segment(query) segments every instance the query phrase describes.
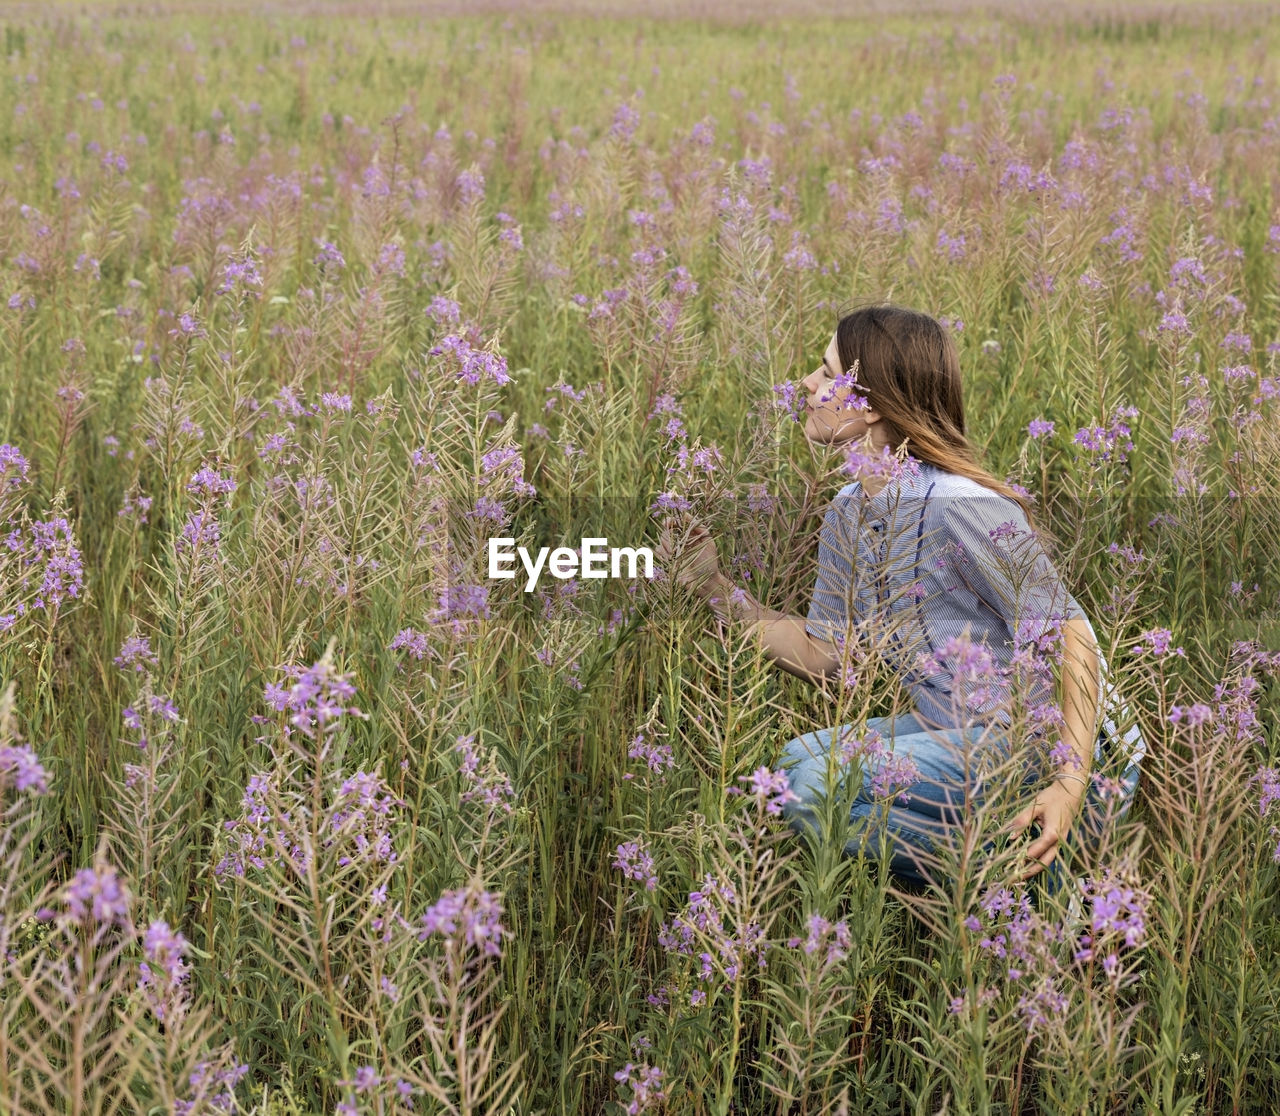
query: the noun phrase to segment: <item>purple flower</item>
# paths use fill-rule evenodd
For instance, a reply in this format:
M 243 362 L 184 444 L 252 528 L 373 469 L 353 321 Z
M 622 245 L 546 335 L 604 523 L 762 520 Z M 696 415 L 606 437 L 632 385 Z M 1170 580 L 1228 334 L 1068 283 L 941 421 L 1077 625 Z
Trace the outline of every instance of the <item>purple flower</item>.
M 475 734 L 458 736 L 453 750 L 461 756 L 460 772 L 469 788 L 460 795 L 460 802 L 466 803 L 479 798 L 491 812 L 495 807 L 507 814 L 512 813 L 515 794 L 514 788 L 509 778 L 501 769 L 493 751 L 477 747 Z
M 1192 726 L 1196 726 L 1212 722 L 1214 715 L 1211 707 L 1200 703 L 1196 703 L 1187 708 L 1176 705 L 1172 706 L 1168 717 L 1169 723 L 1178 724 L 1184 719 Z
M 1280 770 L 1268 767 L 1261 767 L 1249 781 L 1256 781 L 1260 784 L 1261 792 L 1259 803 L 1259 815 L 1265 817 L 1271 805 L 1280 801 Z
M 220 542 L 220 525 L 216 517 L 210 511 L 202 510 L 189 515 L 182 529 L 181 535 L 175 542 L 175 552 L 180 555 L 202 549 L 215 555 L 218 551 Z
M 446 366 L 452 365 L 456 378 L 473 386 L 479 384 L 482 379 L 489 378 L 501 386 L 511 381 L 506 360 L 495 352 L 474 349 L 464 338 L 452 334 L 447 336 L 429 351 L 429 355 L 446 357 Z
M 265 458 L 282 452 L 289 446 L 288 436 L 279 432 L 270 434 L 264 439 L 262 447 L 258 454 L 259 458 Z
M 217 290 L 217 294 L 257 293 L 262 286 L 263 280 L 258 270 L 256 261 L 250 254 L 242 257 L 234 257 L 226 263 L 223 273 L 223 282 Z
M 1174 263 L 1170 270 L 1171 285 L 1182 288 L 1194 293 L 1208 285 L 1209 277 L 1201 261 L 1194 257 L 1182 257 Z
M 37 596 L 30 606 L 34 608 L 57 607 L 68 597 L 77 598 L 83 585 L 83 563 L 68 521 L 63 516 L 49 521 L 32 523 L 30 547 L 25 549 L 19 532 L 13 530 L 5 540 L 9 550 L 24 553 L 20 563 L 25 570 L 32 571 L 38 562 L 43 561 L 43 578 Z M 20 603 L 18 613 L 25 611 L 25 605 Z M 24 575 L 19 584 L 25 584 L 27 579 Z
M 502 906 L 498 896 L 474 887 L 444 892 L 422 917 L 418 941 L 425 941 L 434 934 L 449 939 L 456 945 L 471 946 L 485 956 L 501 957 L 501 940 L 507 933 L 501 925 Z
M 1092 426 L 1080 429 L 1073 438 L 1074 442 L 1084 448 L 1094 452 L 1102 451 L 1105 447 L 1105 431 L 1100 427 Z
M 162 695 L 148 695 L 148 708 L 150 713 L 164 721 L 171 722 L 177 722 L 180 718 L 179 712 L 175 705 L 167 698 Z
M 749 793 L 756 799 L 757 805 L 764 808 L 771 815 L 780 815 L 784 805 L 800 801 L 799 797 L 792 791 L 786 771 L 781 769 L 772 771 L 764 765 L 750 775 L 739 777 L 739 781 L 750 783 Z
M 663 414 L 683 415 L 683 406 L 671 393 L 663 393 L 657 396 L 652 409 L 647 418 L 653 419 Z
M 344 715 L 364 717 L 360 710 L 345 703 L 356 694 L 350 681 L 351 675 L 337 673 L 326 656 L 307 669 L 291 667 L 286 671 L 291 683 L 287 688 L 276 684 L 268 684 L 264 695 L 267 702 L 275 711 L 290 713 L 289 724 L 309 737 L 334 732 Z
M 1032 990 L 1023 994 L 1016 1005 L 1020 1016 L 1028 1032 L 1031 1033 L 1044 1028 L 1054 1021 L 1063 1017 L 1070 1003 L 1069 998 L 1058 989 L 1052 976 L 1044 976 Z
M 696 449 L 691 456 L 693 466 L 707 473 L 715 472 L 723 460 L 720 450 L 714 446 Z
M 89 920 L 102 925 L 127 926 L 130 904 L 129 893 L 113 868 L 109 866 L 102 866 L 98 869 L 88 868 L 78 871 L 64 891 L 67 912 L 72 920 L 82 922 Z
M 654 1108 L 662 1101 L 666 1099 L 666 1094 L 661 1085 L 663 1076 L 663 1071 L 646 1063 L 638 1067 L 629 1062 L 613 1075 L 621 1088 L 630 1086 L 632 1095 L 625 1108 L 626 1116 L 637 1116 Z M 696 1006 L 705 1000 L 705 992 L 699 1001 L 692 1006 Z
M 825 947 L 826 953 L 823 964 L 829 965 L 845 959 L 853 941 L 846 921 L 841 921 L 833 924 L 815 912 L 808 918 L 808 936 L 804 939 L 797 937 L 790 938 L 787 943 L 789 948 L 801 947 L 806 955 L 811 956 Z
M 674 492 L 665 492 L 660 494 L 650 507 L 650 512 L 688 510 L 692 506 L 686 498 Z
M 913 758 L 909 755 L 890 754 L 883 762 L 872 778 L 871 790 L 874 797 L 883 798 L 896 794 L 898 803 L 906 804 L 909 800 L 909 796 L 904 789 L 894 789 L 907 787 L 920 780 L 921 774 Z
M 1118 934 L 1129 947 L 1141 945 L 1145 938 L 1145 917 L 1150 898 L 1143 890 L 1119 882 L 1107 868 L 1102 878 L 1086 880 L 1082 889 L 1091 901 L 1091 927 L 1093 936 L 1090 945 L 1096 954 L 1099 935 Z
M 989 537 L 994 540 L 1002 540 L 1016 538 L 1025 533 L 1020 529 L 1016 520 L 1009 520 L 1002 523 L 995 528 L 988 531 Z
M 394 864 L 399 858 L 392 845 L 390 829 L 394 819 L 393 808 L 402 803 L 390 793 L 390 789 L 381 777 L 364 771 L 358 771 L 340 784 L 330 808 L 325 827 L 331 836 L 323 844 L 330 849 L 340 839 L 349 850 L 338 855 L 337 864 L 342 868 L 355 861 L 371 860 Z
M 1167 629 L 1151 629 L 1140 634 L 1139 641 L 1134 647 L 1134 655 L 1142 655 L 1149 652 L 1156 657 L 1161 657 L 1170 651 L 1172 643 L 1172 632 Z M 1172 653 L 1185 658 L 1185 650 L 1179 645 Z
M 390 644 L 388 650 L 395 650 L 404 649 L 417 660 L 423 659 L 427 653 L 427 638 L 425 634 L 412 628 L 406 628 L 399 631 Z
M 675 916 L 671 923 L 663 923 L 658 935 L 658 943 L 669 952 L 688 957 L 694 956 L 698 935 L 704 935 L 712 941 L 717 951 L 728 964 L 732 964 L 735 977 L 740 971 L 739 958 L 743 949 L 749 949 L 759 954 L 763 953 L 761 943 L 753 939 L 749 942 L 730 934 L 725 924 L 726 908 L 731 909 L 737 901 L 732 885 L 721 881 L 708 873 L 704 879 L 702 889 L 690 892 L 685 910 Z
M 775 511 L 776 503 L 773 497 L 769 494 L 767 486 L 763 483 L 753 483 L 748 486 L 747 506 L 750 513 L 758 515 L 767 515 Z
M 611 137 L 625 141 L 631 140 L 640 124 L 640 115 L 637 109 L 626 101 L 619 104 L 615 110 L 610 131 Z
M 1259 804 L 1259 815 L 1265 817 L 1271 806 L 1280 800 L 1280 771 L 1274 768 L 1262 767 L 1250 778 L 1250 782 L 1259 782 L 1261 789 Z M 1280 840 L 1273 852 L 1273 860 L 1280 864 Z M 1271 837 L 1280 837 L 1280 827 L 1272 826 L 1269 832 Z
M 850 732 L 841 737 L 838 743 L 840 760 L 846 765 L 852 764 L 855 758 L 861 758 L 876 767 L 871 780 L 871 792 L 873 796 L 882 798 L 895 795 L 903 805 L 910 799 L 905 789 L 894 790 L 909 786 L 920 779 L 921 775 L 913 759 L 907 755 L 899 757 L 888 748 L 878 730 L 870 729 L 862 737 Z
M 893 480 L 905 476 L 913 476 L 918 474 L 919 462 L 910 455 L 900 462 L 889 446 L 883 446 L 878 452 L 864 453 L 854 444 L 849 444 L 844 451 L 845 459 L 841 467 L 842 472 L 864 478 L 882 478 Z
M 339 1081 L 338 1085 L 346 1087 L 353 1087 L 356 1093 L 365 1093 L 372 1089 L 381 1082 L 373 1065 L 366 1065 L 358 1068 L 352 1081 Z
M 1014 908 L 1015 898 L 1013 893 L 1008 887 L 1002 887 L 995 889 L 989 889 L 983 896 L 979 904 L 989 919 L 1009 914 Z
M 939 229 L 935 244 L 935 251 L 940 255 L 945 254 L 947 259 L 951 262 L 957 262 L 963 260 L 966 255 L 966 239 L 964 234 L 958 234 L 953 237 L 944 229 Z
M 1099 454 L 1102 461 L 1110 461 L 1114 452 L 1115 460 L 1122 463 L 1127 460 L 1127 455 L 1134 447 L 1130 437 L 1132 432 L 1125 419 L 1137 417 L 1138 411 L 1130 406 L 1118 409 L 1113 415 L 1108 428 L 1097 426 L 1085 427 L 1078 431 L 1074 437 L 1074 443 L 1091 452 Z
M 438 607 L 429 614 L 428 621 L 434 624 L 449 622 L 455 634 L 462 634 L 475 620 L 491 618 L 491 611 L 488 603 L 489 591 L 485 585 L 447 585 L 440 593 Z
M 238 1082 L 248 1073 L 249 1066 L 245 1064 L 216 1070 L 207 1062 L 200 1062 L 193 1073 L 189 1075 L 188 1083 L 193 1095 L 192 1100 L 174 1100 L 174 1116 L 189 1116 L 198 1111 L 202 1113 L 210 1110 L 221 1113 L 231 1113 L 237 1109 L 233 1091 Z
M 437 295 L 431 301 L 427 308 L 426 313 L 439 325 L 460 325 L 461 315 L 459 304 L 453 300 L 443 296 Z
M 507 514 L 506 509 L 502 502 L 488 496 L 479 496 L 472 509 L 466 513 L 468 517 L 480 520 L 489 520 L 500 525 L 506 522 Z
M 809 249 L 803 243 L 798 243 L 785 253 L 783 260 L 784 266 L 793 271 L 799 272 L 816 270 L 819 262 Z
M 632 841 L 618 845 L 612 866 L 622 872 L 624 877 L 644 884 L 647 890 L 652 891 L 656 889 L 658 882 L 654 869 L 654 860 L 642 842 Z
M 244 877 L 248 868 L 264 869 L 266 865 L 265 856 L 268 852 L 267 836 L 264 830 L 273 817 L 267 803 L 272 791 L 270 776 L 260 773 L 250 777 L 242 800 L 243 818 L 224 822 L 224 828 L 230 835 L 233 847 L 215 866 L 214 873 L 219 880 L 228 875 Z
M 184 1012 L 187 1005 L 186 981 L 189 975 L 184 958 L 189 949 L 189 944 L 180 932 L 171 931 L 166 921 L 152 921 L 144 936 L 144 953 L 147 959 L 140 964 L 140 978 L 138 986 L 158 1019 L 165 1022 Z
M 669 744 L 648 742 L 644 732 L 639 732 L 633 740 L 627 755 L 631 759 L 643 760 L 651 772 L 660 773 L 666 768 L 673 768 L 675 764 L 672 748 Z M 632 778 L 631 773 L 623 775 L 624 780 Z
M 877 729 L 872 728 L 862 735 L 851 732 L 842 734 L 837 741 L 840 759 L 844 765 L 852 764 L 855 757 L 863 757 L 873 762 L 881 759 L 888 751 L 884 744 L 883 737 Z
M 316 238 L 314 242 L 319 250 L 313 258 L 313 264 L 321 270 L 332 269 L 335 273 L 346 267 L 346 262 L 340 250 L 333 243 Z
M 966 702 L 975 707 L 998 696 L 996 684 L 999 673 L 987 645 L 982 642 L 975 643 L 962 635 L 949 638 L 941 648 L 932 653 L 920 653 L 917 657 L 917 669 L 929 673 L 942 673 L 950 675 L 952 681 L 976 684 L 976 688 L 966 695 Z
M 406 268 L 406 260 L 404 251 L 400 244 L 391 241 L 380 248 L 375 267 L 376 273 L 388 272 L 398 278 L 403 278 Z
M 499 241 L 509 247 L 512 251 L 519 252 L 524 250 L 524 242 L 520 226 L 503 228 L 498 235 Z M 499 217 L 504 216 L 499 213 Z
M 246 790 L 242 800 L 242 805 L 246 811 L 246 816 L 250 821 L 259 822 L 265 820 L 266 816 L 265 800 L 271 790 L 270 777 L 262 772 L 250 777 L 246 786 Z
M 29 463 L 16 447 L 8 443 L 2 443 L 0 447 L 0 487 L 15 488 L 25 482 L 29 469 Z
M 1033 438 L 1038 438 L 1052 435 L 1054 432 L 1054 422 L 1040 419 L 1036 418 L 1028 426 L 1028 435 Z
M 0 744 L 0 790 L 4 790 L 10 784 L 20 793 L 31 793 L 37 795 L 48 794 L 48 776 L 33 750 L 28 747 L 10 744 Z
M 488 483 L 493 474 L 506 474 L 518 477 L 523 473 L 523 460 L 521 450 L 514 446 L 501 446 L 484 453 L 481 458 L 482 484 Z
M 468 206 L 483 200 L 485 196 L 485 180 L 483 174 L 477 169 L 473 167 L 459 174 L 457 178 L 457 184 L 462 205 Z
M 870 409 L 870 402 L 868 398 L 857 391 L 861 386 L 857 379 L 857 363 L 847 371 L 837 375 L 819 397 L 819 402 L 824 404 L 835 400 L 841 391 L 848 393 L 840 405 L 840 410 L 862 412 Z
M 1049 752 L 1049 759 L 1051 763 L 1065 771 L 1075 770 L 1082 765 L 1078 754 L 1075 750 L 1066 740 L 1059 738 L 1051 748 Z M 1059 723 L 1055 717 L 1055 723 Z

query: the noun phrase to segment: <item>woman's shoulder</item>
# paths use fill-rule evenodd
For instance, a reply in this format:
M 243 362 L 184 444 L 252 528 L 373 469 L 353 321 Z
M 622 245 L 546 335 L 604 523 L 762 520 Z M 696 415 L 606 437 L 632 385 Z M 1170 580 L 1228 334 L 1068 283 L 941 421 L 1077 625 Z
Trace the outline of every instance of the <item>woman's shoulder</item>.
M 942 529 L 946 533 L 974 524 L 982 524 L 985 530 L 1009 521 L 1022 530 L 1028 529 L 1025 514 L 1017 501 L 982 484 L 967 476 L 938 469 L 930 479 L 924 515 L 932 527 Z
M 929 479 L 933 494 L 958 495 L 997 495 L 993 491 L 967 476 L 929 465 Z
M 1019 510 L 1020 506 L 1017 501 L 967 476 L 933 467 L 928 486 L 931 497 L 980 498 L 987 504 L 996 508 L 1008 506 Z
M 940 506 L 947 498 L 970 498 L 983 497 L 995 507 L 1013 506 L 1016 510 L 1019 506 L 1016 501 L 962 474 L 954 473 L 928 463 L 916 461 L 914 467 L 901 474 L 895 487 L 902 497 L 924 499 L 929 501 L 938 500 Z M 859 481 L 853 480 L 838 491 L 833 499 L 840 500 L 863 495 L 863 487 Z M 879 492 L 880 500 L 888 500 L 888 485 Z

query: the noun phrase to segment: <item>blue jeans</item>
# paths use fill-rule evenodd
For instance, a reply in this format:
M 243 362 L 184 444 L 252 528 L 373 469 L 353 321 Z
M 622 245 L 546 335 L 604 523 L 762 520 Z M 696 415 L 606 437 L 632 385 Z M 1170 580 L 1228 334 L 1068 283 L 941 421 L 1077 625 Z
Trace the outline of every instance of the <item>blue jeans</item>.
M 905 805 L 893 798 L 885 816 L 885 804 L 872 796 L 873 763 L 863 760 L 863 784 L 851 800 L 850 816 L 862 835 L 851 838 L 845 845 L 847 854 L 879 858 L 881 837 L 885 835 L 890 872 L 911 884 L 927 884 L 926 868 L 912 852 L 919 850 L 932 854 L 940 837 L 962 822 L 965 805 L 965 752 L 978 743 L 1007 753 L 1008 737 L 1002 726 L 935 729 L 927 731 L 913 713 L 868 719 L 867 730 L 877 729 L 896 757 L 912 757 L 921 778 L 904 789 L 910 798 Z M 784 807 L 784 814 L 797 832 L 819 828 L 814 804 L 827 793 L 827 769 L 833 738 L 842 739 L 854 726 L 842 726 L 837 737 L 834 729 L 824 729 L 795 738 L 786 745 L 783 759 L 791 789 L 800 799 Z M 1097 842 L 1108 809 L 1092 780 L 1067 841 L 1076 846 Z M 1061 844 L 1052 864 L 1040 874 L 1044 889 L 1056 893 L 1068 880 Z M 1137 786 L 1140 771 L 1134 762 L 1120 776 L 1124 795 L 1117 812 L 1126 814 Z M 1024 780 L 1027 805 L 1042 775 L 1032 767 Z M 1108 745 L 1103 737 L 1103 761 L 1093 767 L 1114 776 Z M 969 803 L 982 801 L 981 787 L 973 785 L 970 774 Z M 836 761 L 836 774 L 841 780 L 847 775 L 848 767 Z

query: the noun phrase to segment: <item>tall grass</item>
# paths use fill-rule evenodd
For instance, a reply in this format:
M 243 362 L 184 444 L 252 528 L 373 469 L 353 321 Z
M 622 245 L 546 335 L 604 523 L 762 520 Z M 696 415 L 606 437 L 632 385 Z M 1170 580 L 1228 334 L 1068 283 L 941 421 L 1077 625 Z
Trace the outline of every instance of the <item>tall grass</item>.
M 518 11 L 452 17 L 398 8 L 361 21 L 354 9 L 15 9 L 7 19 L 0 117 L 0 522 L 0 1110 L 16 1112 L 299 1112 L 1267 1112 L 1280 1103 L 1276 702 L 1280 224 L 1272 179 L 1280 152 L 1274 11 L 1178 5 L 1176 16 L 1032 3 L 1006 15 L 975 9 L 835 21 L 819 4 L 772 19 L 713 5 L 657 20 Z M 962 350 L 970 432 L 992 470 L 1030 493 L 1148 748 L 1136 804 L 1122 815 L 1102 770 L 1103 838 L 1060 850 L 1078 884 L 1063 895 L 1014 881 L 1017 847 L 990 840 L 1020 806 L 1018 763 L 937 857 L 937 887 L 904 890 L 877 857 L 843 854 L 855 833 L 836 793 L 810 840 L 781 821 L 780 748 L 797 734 L 905 709 L 909 694 L 872 643 L 821 689 L 785 675 L 665 577 L 652 582 L 487 580 L 486 540 L 509 535 L 523 545 L 653 545 L 652 509 L 682 507 L 713 528 L 725 571 L 774 608 L 804 613 L 815 573 L 814 534 L 842 478 L 840 455 L 809 447 L 787 415 L 796 380 L 816 366 L 841 307 L 884 297 L 939 315 Z

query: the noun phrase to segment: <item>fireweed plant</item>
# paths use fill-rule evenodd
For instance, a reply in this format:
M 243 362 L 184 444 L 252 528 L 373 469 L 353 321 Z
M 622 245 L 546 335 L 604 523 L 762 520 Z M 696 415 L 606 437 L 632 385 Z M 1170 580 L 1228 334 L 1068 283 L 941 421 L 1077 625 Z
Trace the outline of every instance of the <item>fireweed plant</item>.
M 227 20 L 181 10 L 126 15 L 45 9 L 6 23 L 0 144 L 0 1111 L 28 1113 L 690 1113 L 1271 1111 L 1280 1103 L 1279 758 L 1275 741 L 1280 533 L 1280 220 L 1270 176 L 1280 156 L 1277 22 L 1269 5 L 1175 5 L 1159 19 L 1051 4 L 872 23 L 839 15 L 825 0 L 761 4 L 655 5 L 656 20 L 584 20 L 540 1 L 477 16 L 359 18 L 326 3 Z M 1045 748 L 1009 755 L 978 745 L 963 823 L 929 854 L 931 886 L 905 889 L 848 816 L 851 781 L 871 770 L 878 809 L 910 796 L 919 777 L 866 722 L 905 707 L 880 625 L 844 646 L 839 674 L 814 687 L 774 670 L 755 639 L 710 617 L 666 569 L 653 582 L 544 580 L 535 593 L 485 575 L 490 536 L 528 545 L 652 545 L 666 515 L 711 528 L 727 575 L 776 610 L 806 611 L 822 514 L 853 468 L 904 468 L 813 448 L 798 433 L 802 387 L 841 309 L 864 296 L 920 307 L 943 320 L 962 353 L 970 431 L 988 467 L 1029 499 L 1060 574 L 1090 615 L 1115 683 L 1148 745 L 1136 802 L 1121 815 L 1112 770 L 1089 772 L 1101 808 L 1098 840 L 1059 846 L 1071 884 L 1060 894 L 1016 877 L 1021 847 L 1002 828 L 1060 760 L 1057 703 L 1028 708 L 1026 674 L 995 680 L 985 649 L 962 639 L 935 650 L 958 675 L 956 724 L 992 682 L 1011 683 L 1014 735 L 1047 728 Z M 781 746 L 802 732 L 851 725 L 812 839 L 788 828 Z M 1019 671 L 1055 673 L 1061 650 L 1052 638 L 1019 644 Z

